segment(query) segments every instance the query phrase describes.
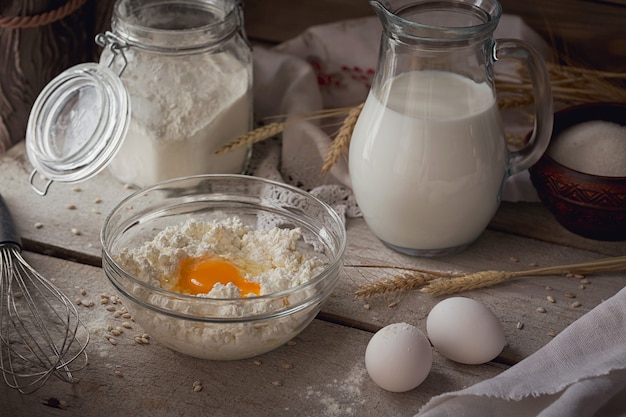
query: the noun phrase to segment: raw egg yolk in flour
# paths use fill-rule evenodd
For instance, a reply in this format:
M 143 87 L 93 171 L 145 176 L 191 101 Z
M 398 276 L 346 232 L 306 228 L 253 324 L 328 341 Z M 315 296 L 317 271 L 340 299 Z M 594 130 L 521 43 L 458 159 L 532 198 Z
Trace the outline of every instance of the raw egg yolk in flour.
M 242 297 L 247 297 L 249 294 L 260 295 L 260 284 L 255 282 L 248 281 L 242 274 L 239 268 L 233 264 L 227 261 L 214 256 L 206 256 L 198 258 L 187 258 L 182 261 L 180 267 L 180 274 L 176 287 L 179 292 L 186 293 L 194 295 L 207 293 L 211 291 L 214 285 L 219 282 L 224 285 L 231 282 L 241 290 Z

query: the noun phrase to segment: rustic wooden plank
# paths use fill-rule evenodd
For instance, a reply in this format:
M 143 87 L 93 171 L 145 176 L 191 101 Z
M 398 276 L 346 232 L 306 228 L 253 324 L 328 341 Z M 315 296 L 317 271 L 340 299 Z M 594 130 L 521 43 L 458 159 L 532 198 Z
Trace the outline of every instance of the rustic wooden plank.
M 364 265 L 374 266 L 411 267 L 425 270 L 469 273 L 485 270 L 502 270 L 509 271 L 582 262 L 603 257 L 595 253 L 489 231 L 485 232 L 478 241 L 462 253 L 442 258 L 416 258 L 402 255 L 388 250 L 370 234 L 364 222 L 354 221 L 349 224 L 349 246 L 345 256 L 346 273 L 323 309 L 323 315 L 334 321 L 346 320 L 345 324 L 374 331 L 389 323 L 405 321 L 424 329 L 428 313 L 434 305 L 446 297 L 437 297 L 415 291 L 391 293 L 364 299 L 354 297 L 354 293 L 360 286 L 393 276 L 403 271 L 380 268 L 365 268 Z M 532 354 L 551 340 L 550 332 L 558 333 L 582 315 L 619 291 L 624 285 L 626 274 L 624 271 L 587 276 L 592 283 L 580 289 L 580 278 L 569 278 L 562 276 L 530 277 L 517 279 L 491 287 L 459 294 L 481 301 L 493 311 L 503 324 L 508 345 L 499 359 L 506 363 L 514 363 Z M 575 308 L 570 307 L 573 301 L 581 302 L 582 306 Z M 544 307 L 548 312 L 543 314 L 536 311 L 536 307 Z M 556 299 L 556 303 L 547 302 L 548 294 Z M 573 293 L 577 299 L 567 298 L 564 293 Z M 517 322 L 524 323 L 524 330 L 517 329 Z
M 181 355 L 152 342 L 148 345 L 136 345 L 131 336 L 142 331 L 138 325 L 118 337 L 118 345 L 112 346 L 104 337 L 108 323 L 118 327 L 123 319 L 117 319 L 99 303 L 99 294 L 113 291 L 100 269 L 26 252 L 28 261 L 70 296 L 97 302 L 92 308 L 80 306 L 79 311 L 89 330 L 92 338 L 88 347 L 89 366 L 76 374 L 80 381 L 72 386 L 55 379 L 50 380 L 41 390 L 30 396 L 23 396 L 0 382 L 0 401 L 3 405 L 3 415 L 18 416 L 79 416 L 106 417 L 122 415 L 147 416 L 197 415 L 228 416 L 238 415 L 307 416 L 349 416 L 412 415 L 434 395 L 466 386 L 496 375 L 507 367 L 496 364 L 469 366 L 454 364 L 435 354 L 433 369 L 426 381 L 416 389 L 402 394 L 388 393 L 377 387 L 367 376 L 363 360 L 370 333 L 316 320 L 290 344 L 254 359 L 235 361 L 207 361 Z M 62 401 L 63 409 L 55 409 L 45 405 L 52 398 Z M 193 392 L 193 381 L 202 381 L 203 390 L 199 392 Z M 87 295 L 79 294 L 83 288 Z
M 626 256 L 626 242 L 599 241 L 582 237 L 567 230 L 557 222 L 547 208 L 542 203 L 521 203 L 503 202 L 490 224 L 491 230 L 498 230 L 546 241 L 565 246 L 592 251 L 608 256 Z

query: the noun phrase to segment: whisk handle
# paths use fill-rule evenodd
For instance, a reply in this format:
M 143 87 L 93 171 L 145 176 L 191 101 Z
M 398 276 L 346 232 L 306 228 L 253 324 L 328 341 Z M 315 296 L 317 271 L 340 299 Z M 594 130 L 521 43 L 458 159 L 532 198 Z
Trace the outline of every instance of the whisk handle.
M 0 194 L 0 246 L 7 245 L 11 244 L 16 246 L 21 250 L 21 240 L 17 230 L 11 214 L 5 202 L 4 198 Z

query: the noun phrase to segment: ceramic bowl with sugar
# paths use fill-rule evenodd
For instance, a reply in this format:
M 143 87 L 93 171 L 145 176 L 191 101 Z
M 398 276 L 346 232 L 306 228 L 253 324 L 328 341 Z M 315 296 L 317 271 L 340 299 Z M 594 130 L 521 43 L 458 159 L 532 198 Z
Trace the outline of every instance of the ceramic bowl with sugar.
M 529 169 L 531 180 L 541 200 L 560 224 L 570 231 L 584 237 L 597 240 L 618 241 L 626 240 L 626 103 L 593 103 L 570 107 L 555 113 L 553 134 L 549 148 L 538 162 Z
M 260 178 L 241 175 L 202 175 L 166 181 L 139 191 L 125 199 L 107 216 L 101 233 L 104 272 L 134 319 L 156 342 L 173 350 L 196 357 L 215 360 L 230 360 L 248 358 L 273 350 L 299 334 L 313 319 L 338 282 L 346 243 L 346 234 L 343 221 L 332 208 L 312 195 L 294 187 Z M 295 259 L 315 259 L 314 264 L 300 281 L 283 289 L 255 294 L 250 290 L 244 295 L 203 293 L 199 295 L 178 290 L 163 284 L 157 268 L 172 266 L 171 280 L 182 279 L 183 262 L 193 258 L 189 251 L 191 241 L 215 249 L 210 258 L 201 257 L 203 268 L 216 259 L 222 265 L 213 273 L 232 274 L 224 268 L 226 261 L 234 259 L 229 252 L 239 253 L 238 260 L 247 259 L 246 263 L 231 261 L 237 268 L 259 270 L 271 265 L 271 272 L 279 281 L 284 277 L 273 268 L 279 263 L 273 253 L 280 251 L 294 252 Z M 245 254 L 242 248 L 253 238 L 253 234 L 269 237 L 264 241 L 275 243 L 282 233 L 296 236 L 286 247 L 271 246 L 268 253 L 257 240 Z M 206 269 L 197 269 L 190 281 L 204 281 Z M 135 264 L 126 262 L 131 253 L 144 254 Z M 212 233 L 211 242 L 207 242 L 207 229 Z M 221 289 L 226 289 L 231 285 L 225 282 Z M 158 244 L 143 250 L 151 242 Z M 215 230 L 208 226 L 215 224 Z

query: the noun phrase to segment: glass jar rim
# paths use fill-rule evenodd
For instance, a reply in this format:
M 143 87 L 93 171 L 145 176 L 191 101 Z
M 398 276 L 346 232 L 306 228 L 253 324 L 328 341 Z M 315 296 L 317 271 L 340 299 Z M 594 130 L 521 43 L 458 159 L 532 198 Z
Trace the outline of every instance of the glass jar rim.
M 112 31 L 124 41 L 127 45 L 159 53 L 178 53 L 195 52 L 222 44 L 243 30 L 243 13 L 241 1 L 237 0 L 189 0 L 179 1 L 145 0 L 139 5 L 133 5 L 133 0 L 122 0 L 115 3 L 112 18 Z M 159 18 L 167 8 L 172 8 L 180 13 L 192 13 L 196 17 L 195 24 L 190 21 L 184 25 L 173 27 L 166 27 Z M 184 19 L 177 19 L 171 11 L 167 15 L 174 21 L 179 22 Z M 139 22 L 143 18 L 147 22 Z

